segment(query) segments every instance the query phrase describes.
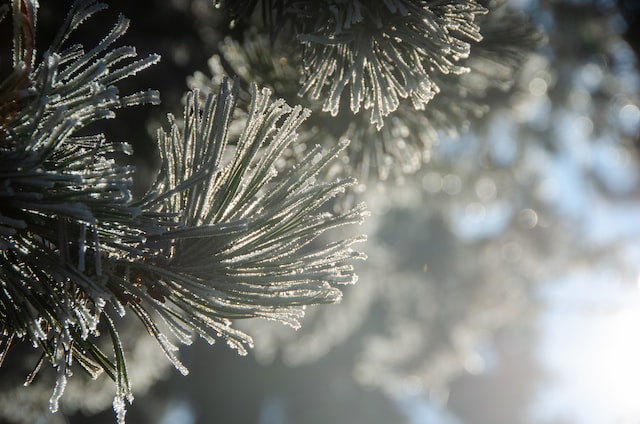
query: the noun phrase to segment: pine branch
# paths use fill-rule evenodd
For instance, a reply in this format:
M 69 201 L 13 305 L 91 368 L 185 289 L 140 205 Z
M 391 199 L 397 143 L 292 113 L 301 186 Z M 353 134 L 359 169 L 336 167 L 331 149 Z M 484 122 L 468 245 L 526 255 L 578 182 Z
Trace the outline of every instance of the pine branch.
M 371 172 L 383 181 L 390 176 L 397 180 L 420 169 L 424 163 L 430 162 L 435 149 L 443 137 L 456 139 L 488 113 L 505 96 L 499 96 L 512 88 L 517 79 L 518 73 L 532 54 L 541 44 L 542 34 L 525 15 L 509 8 L 505 1 L 489 1 L 487 14 L 479 16 L 477 20 L 483 39 L 472 45 L 470 56 L 459 63 L 469 69 L 468 73 L 440 75 L 434 78 L 441 92 L 422 110 L 417 110 L 406 103 L 400 105 L 396 111 L 390 115 L 384 128 L 378 131 L 368 125 L 363 118 L 352 120 L 343 137 L 350 139 L 349 156 L 350 175 L 357 175 L 359 180 L 366 181 Z
M 416 171 L 429 161 L 434 149 L 443 135 L 456 139 L 475 120 L 489 112 L 495 92 L 508 90 L 515 81 L 517 73 L 532 52 L 540 44 L 541 34 L 524 15 L 508 8 L 504 1 L 492 1 L 487 5 L 488 13 L 478 16 L 475 21 L 484 37 L 471 46 L 471 55 L 457 63 L 470 71 L 462 74 L 436 74 L 432 76 L 440 91 L 423 110 L 418 110 L 409 102 L 400 102 L 396 110 L 385 119 L 385 126 L 379 129 L 370 125 L 370 117 L 362 113 L 354 114 L 349 110 L 341 109 L 335 118 L 319 113 L 314 116 L 316 137 L 328 146 L 335 145 L 340 138 L 352 140 L 346 152 L 349 160 L 343 160 L 344 174 L 355 176 L 365 184 L 370 178 L 384 180 L 391 178 L 398 180 Z M 221 76 L 225 74 L 223 63 L 245 81 L 256 81 L 273 88 L 277 95 L 294 102 L 300 89 L 297 81 L 302 60 L 301 55 L 282 39 L 271 40 L 269 36 L 258 32 L 254 28 L 246 33 L 242 44 L 227 37 L 219 46 L 221 57 L 215 56 L 209 60 L 211 78 L 198 72 L 190 80 L 190 85 L 209 92 L 219 86 Z M 355 31 L 356 17 L 362 14 L 361 9 L 353 9 L 343 17 L 341 28 L 347 26 Z M 323 109 L 323 101 L 306 98 L 300 99 L 306 107 L 319 112 Z M 343 22 L 347 15 L 355 22 Z
M 125 350 L 118 333 L 118 316 L 133 311 L 181 373 L 186 373 L 160 319 L 181 342 L 189 343 L 196 334 L 212 342 L 220 336 L 244 354 L 252 338 L 232 327 L 232 319 L 262 317 L 297 326 L 305 305 L 338 301 L 341 295 L 336 285 L 355 281 L 351 260 L 364 258 L 350 246 L 361 238 L 343 240 L 324 246 L 316 239 L 334 228 L 360 222 L 365 214 L 363 205 L 338 215 L 327 210 L 331 200 L 354 182 L 349 180 L 321 183 L 314 178 L 344 145 L 324 155 L 317 148 L 296 167 L 276 167 L 284 152 L 296 139 L 296 129 L 310 112 L 270 98 L 270 92 L 253 90 L 251 112 L 234 147 L 229 146 L 230 127 L 238 91 L 224 82 L 219 92 L 200 102 L 196 93 L 189 94 L 183 122 L 170 117 L 170 130 L 157 132 L 164 165 L 154 185 L 140 201 L 130 195 L 133 168 L 117 164 L 109 156 L 115 152 L 130 153 L 129 145 L 107 141 L 103 135 L 79 135 L 92 121 L 115 117 L 116 110 L 136 104 L 159 103 L 157 91 L 148 91 L 122 97 L 114 85 L 159 61 L 156 55 L 137 60 L 133 47 L 112 47 L 128 27 L 128 21 L 121 16 L 111 32 L 89 52 L 79 45 L 66 46 L 69 34 L 105 5 L 94 1 L 77 1 L 69 14 L 64 29 L 34 67 L 24 61 L 35 56 L 21 30 L 16 33 L 14 72 L 0 83 L 0 106 L 3 128 L 0 145 L 0 359 L 19 341 L 30 342 L 58 372 L 49 408 L 55 412 L 75 363 L 94 377 L 103 371 L 117 383 L 114 407 L 120 423 L 124 421 L 125 405 L 133 399 L 125 359 Z M 27 4 L 29 13 L 37 12 L 37 2 L 14 2 L 14 21 L 34 22 L 20 5 Z M 114 356 L 104 353 L 98 346 L 110 339 Z
M 354 114 L 359 112 L 361 107 L 370 111 L 370 123 L 375 125 L 378 130 L 384 126 L 384 118 L 397 109 L 401 99 L 409 98 L 414 108 L 421 110 L 440 90 L 433 75 L 467 73 L 468 69 L 455 64 L 468 56 L 471 42 L 478 42 L 481 38 L 478 26 L 473 22 L 476 15 L 484 13 L 484 9 L 473 1 L 457 1 L 439 2 L 398 0 L 382 2 L 358 1 L 343 1 L 324 9 L 308 31 L 298 36 L 303 45 L 304 80 L 300 93 L 308 95 L 313 100 L 323 99 L 323 110 L 334 116 L 338 114 L 345 91 L 349 90 L 349 108 Z
M 226 165 L 220 161 L 228 150 L 228 132 L 237 95 L 237 87 L 232 92 L 225 81 L 216 97 L 211 93 L 202 104 L 197 93 L 189 93 L 185 110 L 184 129 L 171 117 L 172 125 L 169 132 L 159 131 L 158 136 L 165 165 L 153 189 L 141 203 L 141 208 L 151 213 L 180 216 L 177 228 L 149 238 L 149 243 L 160 244 L 169 255 L 127 265 L 130 269 L 159 284 L 166 285 L 168 296 L 161 312 L 172 328 L 184 330 L 193 329 L 206 338 L 222 333 L 234 347 L 245 354 L 244 344 L 252 344 L 249 338 L 232 330 L 228 319 L 259 317 L 279 320 L 297 327 L 302 304 L 336 302 L 341 294 L 333 285 L 354 281 L 353 268 L 346 262 L 363 256 L 349 248 L 355 240 L 345 240 L 333 245 L 319 247 L 312 243 L 319 235 L 332 228 L 361 221 L 364 211 L 362 206 L 339 215 L 325 212 L 323 208 L 337 194 L 344 191 L 352 182 L 348 180 L 322 184 L 314 182 L 314 178 L 343 145 L 323 156 L 317 149 L 293 169 L 279 169 L 274 165 L 295 139 L 295 131 L 309 113 L 299 107 L 291 108 L 281 100 L 271 101 L 269 91 L 253 88 L 251 109 L 242 134 L 234 147 L 234 156 Z
M 126 221 L 134 221 L 138 211 L 129 206 L 132 169 L 117 165 L 107 156 L 114 152 L 129 152 L 129 146 L 119 143 L 107 143 L 101 135 L 77 137 L 78 130 L 97 120 L 112 117 L 117 109 L 133 104 L 158 103 L 158 93 L 151 91 L 122 98 L 113 83 L 132 75 L 158 61 L 159 57 L 153 56 L 134 62 L 128 60 L 136 56 L 133 48 L 108 49 L 127 29 L 128 21 L 121 17 L 111 33 L 96 47 L 87 53 L 79 45 L 64 47 L 61 43 L 83 20 L 104 5 L 92 1 L 76 2 L 61 32 L 60 43 L 45 51 L 40 62 L 35 64 L 35 29 L 37 2 L 13 1 L 14 39 L 14 72 L 0 84 L 0 108 L 4 130 L 0 136 L 0 195 L 3 199 L 0 209 L 0 324 L 3 339 L 28 341 L 43 352 L 45 358 L 56 368 L 58 377 L 50 402 L 50 410 L 56 411 L 75 359 L 85 370 L 95 375 L 101 369 L 113 376 L 110 363 L 95 345 L 106 303 L 113 295 L 105 286 L 104 261 L 115 252 L 116 240 L 142 240 L 144 234 Z M 131 396 L 126 382 L 126 367 L 117 348 L 118 399 Z M 14 345 L 8 341 L 3 347 L 3 356 Z
M 354 115 L 363 108 L 369 112 L 369 122 L 379 130 L 384 126 L 386 117 L 398 108 L 402 99 L 410 99 L 414 108 L 422 110 L 439 91 L 436 77 L 441 74 L 463 74 L 469 70 L 457 63 L 468 56 L 471 44 L 481 40 L 479 28 L 474 19 L 487 11 L 473 0 L 397 0 L 375 1 L 371 0 L 307 1 L 262 1 L 263 18 L 272 38 L 276 32 L 292 23 L 302 50 L 303 79 L 299 94 L 308 96 L 314 102 L 321 101 L 323 110 L 335 117 L 346 102 Z M 234 22 L 243 17 L 247 19 L 257 6 L 257 1 L 224 2 Z

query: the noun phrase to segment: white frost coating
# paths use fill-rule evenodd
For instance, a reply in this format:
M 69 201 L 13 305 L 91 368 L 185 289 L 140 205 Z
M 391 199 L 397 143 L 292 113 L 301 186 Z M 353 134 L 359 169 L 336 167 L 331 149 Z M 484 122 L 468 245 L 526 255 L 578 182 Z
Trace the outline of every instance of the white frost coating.
M 43 330 L 42 325 L 43 321 L 41 317 L 31 322 L 33 325 L 31 327 L 34 334 L 35 335 L 33 343 L 34 343 L 34 347 L 37 346 L 36 340 L 45 340 L 47 339 L 46 332 Z
M 49 408 L 52 413 L 58 412 L 59 407 L 59 401 L 63 394 L 67 383 L 67 378 L 64 367 L 59 367 L 58 374 L 55 387 L 49 402 Z
M 233 339 L 227 338 L 226 341 L 228 346 L 234 349 L 238 352 L 238 354 L 242 356 L 246 356 L 248 353 L 247 349 L 246 349 L 242 343 L 238 341 Z M 249 346 L 252 347 L 254 346 Z
M 168 358 L 179 372 L 185 376 L 189 374 L 189 370 L 181 362 L 177 357 L 175 353 L 179 350 L 178 347 L 171 343 L 163 333 L 158 333 L 157 339 Z
M 74 303 L 72 310 L 74 314 L 77 318 L 73 323 L 75 327 L 80 327 L 81 331 L 81 339 L 86 340 L 90 334 L 95 334 L 99 323 L 99 315 L 94 315 L 89 309 L 85 303 L 80 302 L 78 303 Z
M 126 314 L 126 310 L 125 308 L 119 300 L 114 296 L 113 296 L 112 300 L 112 304 L 116 310 L 117 314 L 121 317 L 124 317 Z
M 125 424 L 126 406 L 124 396 L 119 394 L 114 397 L 113 404 L 113 409 L 116 414 L 118 424 Z
M 98 309 L 103 309 L 106 304 L 106 303 L 105 299 L 101 297 L 97 297 L 94 301 L 95 304 Z

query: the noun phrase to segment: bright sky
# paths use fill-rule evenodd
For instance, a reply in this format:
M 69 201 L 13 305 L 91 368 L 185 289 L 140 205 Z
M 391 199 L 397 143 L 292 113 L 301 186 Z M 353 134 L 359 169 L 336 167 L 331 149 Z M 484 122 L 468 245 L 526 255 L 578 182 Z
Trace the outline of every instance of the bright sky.
M 563 281 L 551 283 L 541 292 L 548 305 L 540 320 L 541 338 L 538 353 L 541 363 L 551 373 L 531 411 L 537 423 L 568 422 L 578 424 L 636 424 L 640 422 L 640 402 L 638 398 L 640 391 L 640 289 L 631 283 L 612 280 L 606 273 L 595 275 L 591 272 L 582 273 L 577 272 Z

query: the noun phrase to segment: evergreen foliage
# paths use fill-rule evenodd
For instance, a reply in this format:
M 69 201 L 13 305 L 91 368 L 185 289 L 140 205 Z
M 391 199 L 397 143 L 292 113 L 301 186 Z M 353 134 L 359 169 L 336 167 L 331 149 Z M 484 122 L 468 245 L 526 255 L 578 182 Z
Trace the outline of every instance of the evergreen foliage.
M 67 45 L 66 40 L 77 27 L 107 5 L 93 1 L 75 2 L 58 37 L 37 62 L 34 46 L 38 2 L 13 1 L 14 51 L 13 71 L 2 83 L 3 132 L 0 141 L 0 187 L 3 200 L 0 209 L 0 279 L 1 359 L 19 342 L 28 342 L 43 355 L 27 382 L 34 380 L 42 362 L 49 362 L 59 373 L 49 406 L 53 413 L 76 364 L 95 378 L 104 371 L 118 386 L 114 406 L 120 422 L 124 421 L 125 403 L 133 401 L 123 347 L 116 324 L 118 315 L 135 314 L 181 372 L 186 373 L 160 321 L 184 344 L 197 334 L 211 343 L 220 336 L 243 354 L 252 338 L 232 327 L 232 319 L 263 317 L 296 326 L 304 305 L 338 301 L 341 292 L 334 286 L 355 281 L 351 260 L 364 258 L 350 247 L 359 237 L 323 245 L 314 241 L 327 230 L 360 221 L 365 214 L 364 205 L 339 213 L 326 210 L 330 200 L 353 183 L 348 180 L 324 182 L 315 178 L 344 145 L 325 153 L 315 149 L 295 167 L 277 166 L 282 153 L 296 138 L 296 129 L 310 112 L 271 98 L 269 90 L 252 89 L 250 112 L 239 139 L 229 146 L 229 128 L 237 97 L 237 87 L 224 82 L 217 95 L 208 95 L 201 103 L 196 92 L 188 95 L 183 120 L 169 116 L 170 130 L 158 130 L 158 145 L 164 163 L 154 184 L 142 199 L 131 198 L 132 167 L 120 165 L 110 157 L 115 152 L 130 152 L 128 144 L 111 142 L 101 135 L 85 135 L 82 130 L 97 120 L 115 117 L 115 110 L 134 105 L 159 103 L 158 93 L 150 90 L 121 97 L 115 84 L 159 61 L 157 54 L 137 60 L 134 47 L 112 47 L 129 25 L 122 16 L 108 35 L 89 52 L 79 45 Z M 112 341 L 114 357 L 100 349 L 97 341 L 105 337 Z
M 529 18 L 509 8 L 506 0 L 203 0 L 194 4 L 226 19 L 223 38 L 209 62 L 209 73 L 192 69 L 181 115 L 174 104 L 167 106 L 168 119 L 154 134 L 161 164 L 142 196 L 132 195 L 136 169 L 119 159 L 133 152 L 131 145 L 94 131 L 98 121 L 118 122 L 120 109 L 160 104 L 160 92 L 150 89 L 123 95 L 119 91 L 141 71 L 160 63 L 159 54 L 139 58 L 134 47 L 119 44 L 130 23 L 121 15 L 110 32 L 93 47 L 73 43 L 74 35 L 108 5 L 97 0 L 74 0 L 65 20 L 45 51 L 35 51 L 39 8 L 37 0 L 6 0 L 0 7 L 0 22 L 11 28 L 11 46 L 0 53 L 0 365 L 15 350 L 28 346 L 39 355 L 26 382 L 35 384 L 43 364 L 50 364 L 56 375 L 48 409 L 59 411 L 69 377 L 81 370 L 95 379 L 103 373 L 116 383 L 113 407 L 121 423 L 134 392 L 128 360 L 134 339 L 124 328 L 134 319 L 182 374 L 189 372 L 180 360 L 178 346 L 201 338 L 211 344 L 220 338 L 241 355 L 262 341 L 292 364 L 310 362 L 350 336 L 360 326 L 370 331 L 355 349 L 362 362 L 353 368 L 360 382 L 392 390 L 405 384 L 407 375 L 425 377 L 431 389 L 444 388 L 460 368 L 456 362 L 478 341 L 474 334 L 492 331 L 510 317 L 512 302 L 488 315 L 509 280 L 518 296 L 525 271 L 507 259 L 503 240 L 489 238 L 438 245 L 427 279 L 423 256 L 395 245 L 382 226 L 386 219 L 414 246 L 454 238 L 450 216 L 472 203 L 484 212 L 501 202 L 510 204 L 513 221 L 536 200 L 498 185 L 533 183 L 507 166 L 493 171 L 496 183 L 487 178 L 483 160 L 492 160 L 488 145 L 478 140 L 439 149 L 447 139 L 456 139 L 512 92 L 518 75 L 543 38 Z M 374 260 L 361 274 L 373 281 L 390 268 L 403 278 L 400 288 L 394 280 L 369 282 L 370 292 L 347 299 L 348 312 L 313 308 L 312 332 L 323 324 L 331 330 L 293 335 L 252 317 L 300 328 L 307 305 L 338 303 L 345 287 L 358 280 L 353 266 L 367 256 L 353 248 L 366 237 L 352 234 L 369 213 L 362 202 L 368 184 L 401 182 L 424 167 L 429 169 L 404 187 L 408 192 L 430 192 L 403 205 L 401 188 L 386 200 L 387 215 L 368 227 L 379 246 L 367 248 Z M 392 324 L 367 323 L 369 310 L 382 306 Z M 447 189 L 446 178 L 470 190 L 461 202 Z M 496 281 L 485 282 L 481 260 L 501 270 Z M 443 257 L 458 258 L 455 281 Z M 531 234 L 509 235 L 524 247 Z M 421 213 L 404 215 L 409 203 Z M 481 291 L 492 291 L 491 301 L 483 300 Z M 447 148 L 466 151 L 448 156 Z M 478 326 L 467 338 L 463 329 Z M 465 295 L 449 298 L 456 288 Z M 398 355 L 397 345 L 411 346 Z
M 543 38 L 528 18 L 510 9 L 504 1 L 496 0 L 482 6 L 474 2 L 438 2 L 434 5 L 427 1 L 371 2 L 333 2 L 282 4 L 265 10 L 275 10 L 266 27 L 276 18 L 278 28 L 286 28 L 287 16 L 296 16 L 294 31 L 300 43 L 292 45 L 288 32 L 275 37 L 252 26 L 241 43 L 228 37 L 219 46 L 221 54 L 210 59 L 210 77 L 198 71 L 191 80 L 191 85 L 205 91 L 214 91 L 226 69 L 248 83 L 255 81 L 273 88 L 276 94 L 292 102 L 298 102 L 318 113 L 313 118 L 321 138 L 330 146 L 343 139 L 351 140 L 342 172 L 356 176 L 363 184 L 371 180 L 402 180 L 408 174 L 414 173 L 430 160 L 433 148 L 442 136 L 458 137 L 471 123 L 487 113 L 493 92 L 506 92 L 512 87 L 517 72 Z M 230 14 L 239 20 L 242 15 L 234 2 L 228 6 Z M 398 27 L 416 33 L 395 33 Z M 348 102 L 351 106 L 339 108 Z

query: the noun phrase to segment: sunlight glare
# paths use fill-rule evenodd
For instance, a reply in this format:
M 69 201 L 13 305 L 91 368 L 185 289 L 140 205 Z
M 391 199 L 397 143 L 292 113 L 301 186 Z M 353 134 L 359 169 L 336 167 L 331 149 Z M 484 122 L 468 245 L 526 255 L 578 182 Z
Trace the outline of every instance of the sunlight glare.
M 640 422 L 640 404 L 638 396 L 640 392 L 640 277 L 634 286 L 601 281 L 597 284 L 581 284 L 575 280 L 558 285 L 549 298 L 553 305 L 545 320 L 546 335 L 542 350 L 542 361 L 550 376 L 548 383 L 542 391 L 534 414 L 543 422 L 569 418 L 572 424 L 600 424 L 604 423 L 633 424 Z
M 636 299 L 635 305 L 625 308 L 607 319 L 603 319 L 598 332 L 602 338 L 601 343 L 595 346 L 593 378 L 592 383 L 593 389 L 598 391 L 603 401 L 607 403 L 611 410 L 616 410 L 630 423 L 640 419 L 640 407 L 638 401 L 638 393 L 640 378 L 640 299 Z

